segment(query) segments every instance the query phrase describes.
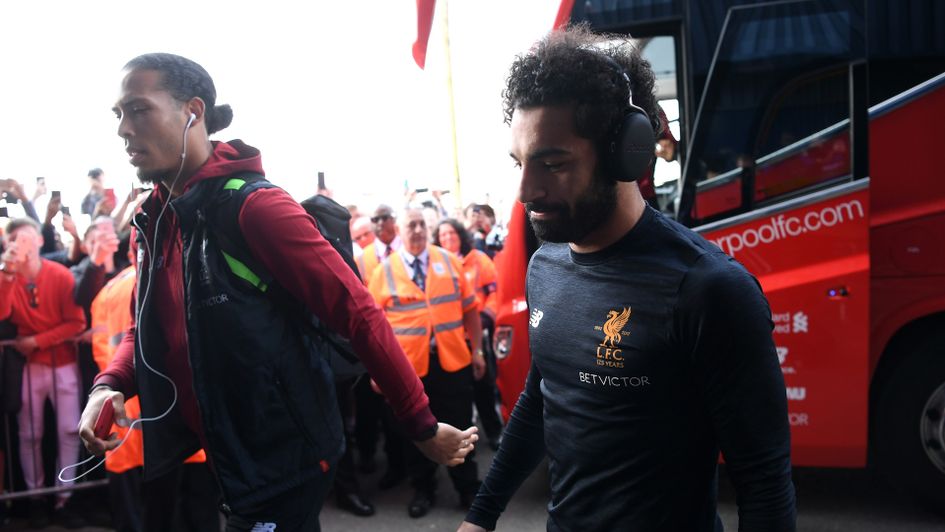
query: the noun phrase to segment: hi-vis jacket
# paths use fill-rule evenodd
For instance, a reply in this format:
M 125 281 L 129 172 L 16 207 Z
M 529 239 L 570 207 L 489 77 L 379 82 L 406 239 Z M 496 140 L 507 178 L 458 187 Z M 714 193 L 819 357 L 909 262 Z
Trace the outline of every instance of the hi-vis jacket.
M 475 292 L 480 312 L 486 312 L 494 321 L 497 311 L 496 293 L 497 285 L 497 274 L 495 265 L 488 255 L 477 249 L 473 249 L 462 258 L 462 265 L 464 274 L 471 287 Z
M 474 291 L 466 280 L 459 260 L 444 249 L 431 245 L 426 248 L 429 255 L 424 292 L 413 282 L 412 271 L 408 271 L 399 252 L 388 256 L 374 272 L 369 283 L 369 290 L 379 305 L 385 312 L 397 338 L 419 377 L 424 377 L 429 371 L 430 341 L 435 338 L 440 364 L 445 371 L 455 372 L 471 364 L 471 354 L 466 342 L 463 318 L 464 313 L 478 309 Z
M 371 243 L 363 249 L 363 253 L 355 259 L 361 275 L 361 278 L 366 285 L 369 283 L 374 271 L 380 264 L 377 254 L 375 243 Z
M 117 275 L 104 286 L 93 301 L 91 308 L 93 334 L 92 339 L 93 357 L 100 369 L 104 370 L 112 360 L 118 346 L 132 322 L 132 318 L 130 309 L 136 282 L 135 266 L 129 266 Z M 140 430 L 135 430 L 119 448 L 106 454 L 105 468 L 112 473 L 122 473 L 133 468 L 143 466 L 144 460 L 142 435 Z M 125 411 L 128 418 L 133 419 L 140 418 L 140 405 L 137 397 L 131 397 L 125 403 Z M 205 451 L 200 450 L 185 461 L 189 463 L 206 462 Z M 129 429 L 114 424 L 110 431 L 117 433 L 119 440 L 124 438 Z

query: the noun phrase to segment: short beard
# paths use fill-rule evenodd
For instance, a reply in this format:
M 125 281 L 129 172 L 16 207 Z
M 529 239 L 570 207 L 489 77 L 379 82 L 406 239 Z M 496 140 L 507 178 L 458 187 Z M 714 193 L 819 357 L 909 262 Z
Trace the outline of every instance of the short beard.
M 536 220 L 529 216 L 530 223 L 537 237 L 543 241 L 558 243 L 578 243 L 612 216 L 617 204 L 616 191 L 616 182 L 598 173 L 594 178 L 590 187 L 577 197 L 571 209 L 565 204 L 546 205 L 539 202 L 529 202 L 524 206 L 529 213 L 535 210 L 547 212 L 555 211 L 560 215 L 556 218 L 546 221 Z
M 139 181 L 143 184 L 148 183 L 156 185 L 163 183 L 167 175 L 169 175 L 169 171 L 165 170 L 161 171 L 145 171 L 138 168 L 136 173 Z M 171 171 L 176 173 L 176 170 Z

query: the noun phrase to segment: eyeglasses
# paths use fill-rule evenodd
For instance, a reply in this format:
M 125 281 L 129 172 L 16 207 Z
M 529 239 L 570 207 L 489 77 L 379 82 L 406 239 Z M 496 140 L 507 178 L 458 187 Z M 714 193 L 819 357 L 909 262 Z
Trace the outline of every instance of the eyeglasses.
M 391 219 L 394 217 L 390 214 L 383 214 L 375 216 L 374 216 L 370 218 L 371 222 L 375 224 Z
M 38 308 L 38 302 L 37 285 L 33 282 L 27 283 L 26 288 L 29 293 L 30 298 L 29 300 L 29 304 L 31 308 Z

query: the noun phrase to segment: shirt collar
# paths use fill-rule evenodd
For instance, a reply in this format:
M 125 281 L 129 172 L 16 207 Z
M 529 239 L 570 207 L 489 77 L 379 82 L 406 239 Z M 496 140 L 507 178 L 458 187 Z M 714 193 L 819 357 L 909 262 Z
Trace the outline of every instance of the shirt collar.
M 405 248 L 401 247 L 399 250 L 399 255 L 401 256 L 408 271 L 412 271 L 413 263 L 416 258 L 419 258 L 423 271 L 426 271 L 429 263 L 429 257 L 428 248 L 424 248 L 420 255 L 416 257 L 407 252 Z
M 388 245 L 383 242 L 379 239 L 375 239 L 375 246 L 376 254 L 379 259 L 384 259 Z M 391 241 L 390 246 L 393 252 L 402 248 L 402 244 L 399 234 Z

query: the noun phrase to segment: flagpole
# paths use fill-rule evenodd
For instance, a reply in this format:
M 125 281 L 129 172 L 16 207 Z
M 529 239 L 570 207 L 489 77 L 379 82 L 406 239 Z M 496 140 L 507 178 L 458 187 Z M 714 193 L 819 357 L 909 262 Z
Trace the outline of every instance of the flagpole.
M 442 0 L 442 14 L 443 34 L 446 65 L 447 86 L 449 101 L 450 130 L 452 145 L 454 180 L 454 188 L 453 193 L 457 209 L 462 210 L 463 205 L 462 201 L 461 186 L 458 157 L 458 148 L 456 128 L 455 108 L 455 104 L 452 79 L 448 16 L 448 0 Z

